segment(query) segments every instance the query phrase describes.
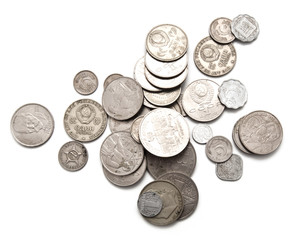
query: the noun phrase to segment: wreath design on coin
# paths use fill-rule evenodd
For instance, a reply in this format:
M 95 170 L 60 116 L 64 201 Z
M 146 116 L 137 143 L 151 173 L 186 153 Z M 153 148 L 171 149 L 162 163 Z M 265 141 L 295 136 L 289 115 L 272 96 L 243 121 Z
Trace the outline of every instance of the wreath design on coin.
M 150 34 L 149 39 L 150 44 L 155 47 L 162 47 L 167 46 L 170 40 L 168 36 L 165 31 L 159 30 L 155 30 Z
M 203 46 L 202 47 L 200 51 L 200 55 L 202 59 L 206 62 L 213 62 L 219 59 L 220 53 L 217 46 L 213 44 L 207 44 Z
M 96 112 L 94 108 L 88 104 L 84 104 L 80 106 L 79 106 L 76 111 L 76 116 L 79 121 L 83 124 L 89 124 L 95 118 L 96 114 Z
M 190 96 L 193 101 L 199 104 L 207 101 L 211 101 L 214 95 L 214 91 L 210 84 L 207 82 L 203 82 L 199 81 L 201 82 L 195 82 L 191 88 L 190 92 Z

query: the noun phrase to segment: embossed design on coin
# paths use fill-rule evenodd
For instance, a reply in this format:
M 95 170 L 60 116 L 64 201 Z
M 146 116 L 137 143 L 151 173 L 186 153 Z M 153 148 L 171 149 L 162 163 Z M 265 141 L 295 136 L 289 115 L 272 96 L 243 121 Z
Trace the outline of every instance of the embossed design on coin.
M 137 205 L 140 212 L 143 216 L 148 217 L 153 217 L 160 213 L 160 212 L 162 208 L 162 200 L 158 194 L 154 192 L 144 192 L 144 193 L 140 195 L 138 201 Z
M 136 142 L 140 143 L 139 134 L 139 127 L 144 116 L 140 116 L 136 118 L 133 122 L 131 128 L 131 135 Z
M 110 75 L 104 80 L 104 89 L 112 82 L 117 79 L 121 77 L 123 77 L 123 75 L 115 73 Z
M 48 141 L 52 134 L 54 130 L 54 120 L 51 114 L 48 109 L 43 106 L 39 104 L 34 103 L 30 103 L 22 106 L 18 108 L 12 117 L 11 122 L 11 131 L 13 136 L 17 142 L 24 146 L 29 147 L 36 147 L 41 145 Z
M 74 80 L 73 84 L 75 89 L 79 94 L 86 95 L 93 94 L 91 93 L 95 92 L 98 86 L 98 80 L 96 76 L 93 72 L 86 70 L 85 70 L 78 73 L 77 74 L 74 78 Z
M 210 35 L 214 41 L 215 41 L 222 44 L 227 44 L 232 42 L 235 38 L 231 31 L 231 20 L 227 18 L 222 17 L 216 19 L 211 23 L 209 31 Z
M 232 155 L 229 159 L 229 160 L 223 163 L 217 163 L 216 166 L 216 174 L 221 180 L 230 181 L 235 181 L 240 179 L 242 175 L 243 171 L 243 162 L 240 156 L 236 155 L 237 154 L 232 154 Z
M 205 144 L 212 138 L 213 134 L 212 130 L 210 126 L 205 124 L 198 124 L 193 128 L 192 135 L 193 139 L 198 143 L 203 144 Z
M 256 20 L 252 17 L 246 14 L 241 14 L 232 20 L 231 24 L 231 28 L 232 32 L 238 40 L 245 42 L 250 42 L 257 38 L 257 37 L 259 33 L 259 26 Z
M 229 140 L 226 138 L 222 136 L 215 136 L 208 141 L 205 149 L 207 157 L 212 161 L 216 163 L 219 163 L 227 161 L 231 156 L 232 154 L 232 146 Z
M 251 154 L 243 145 L 239 137 L 239 127 L 243 120 L 243 117 L 237 121 L 234 126 L 232 134 L 232 138 L 235 144 L 239 149 L 245 153 L 250 154 Z
M 158 92 L 149 92 L 144 90 L 143 92 L 146 99 L 147 100 L 154 105 L 159 106 L 167 106 L 173 103 L 177 100 L 180 95 L 181 91 L 181 87 L 177 87 L 169 90 Z

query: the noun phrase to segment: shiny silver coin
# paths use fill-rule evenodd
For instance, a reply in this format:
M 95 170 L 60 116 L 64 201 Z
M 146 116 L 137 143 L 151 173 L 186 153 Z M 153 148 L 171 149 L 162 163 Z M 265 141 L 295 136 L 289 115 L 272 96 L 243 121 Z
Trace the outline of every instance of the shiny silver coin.
M 218 98 L 217 94 L 219 85 L 215 82 L 210 80 L 196 80 L 189 84 L 183 94 L 182 103 L 184 111 L 186 112 L 188 116 L 197 121 L 204 122 L 208 122 L 214 120 L 220 116 L 223 112 L 225 108 L 221 103 Z
M 58 156 L 59 164 L 60 162 L 61 167 L 68 171 L 74 172 L 75 171 L 81 170 L 86 164 L 88 160 L 88 155 L 87 150 L 84 145 L 76 141 L 71 141 L 66 143 L 60 148 Z
M 52 135 L 54 130 L 54 120 L 51 114 L 48 109 L 43 106 L 39 104 L 34 103 L 30 103 L 22 106 L 16 110 L 12 117 L 11 122 L 11 131 L 13 136 L 17 142 L 24 146 L 29 147 L 36 147 L 41 145 L 48 141 Z
M 181 108 L 180 108 L 179 104 L 175 101 L 174 103 L 168 106 L 167 107 L 174 110 L 179 113 L 182 114 Z
M 180 28 L 174 25 L 170 24 L 163 24 L 153 28 L 148 34 L 146 40 L 146 49 L 149 53 L 152 56 L 156 59 L 160 61 L 174 61 L 180 58 L 187 52 L 188 44 L 188 40 L 186 35 L 184 31 Z
M 107 86 L 103 93 L 102 99 L 102 103 L 107 114 L 111 117 L 117 120 L 125 120 L 129 119 L 138 113 L 142 106 L 143 100 L 143 92 L 141 87 L 135 80 L 126 77 L 122 77 L 115 80 Z
M 123 77 L 123 75 L 115 73 L 110 75 L 104 80 L 104 89 L 112 82 L 117 79 L 121 77 Z
M 236 53 L 235 49 L 232 44 L 219 44 L 217 43 L 209 37 L 206 37 L 198 43 L 194 52 L 194 61 L 197 68 L 203 73 L 209 76 L 217 77 L 218 76 L 222 76 L 226 74 L 232 70 L 236 62 Z
M 205 150 L 207 157 L 212 161 L 216 163 L 219 163 L 227 161 L 231 156 L 232 154 L 232 146 L 230 141 L 226 138 L 222 136 L 216 136 L 214 137 L 213 137 L 207 142 Z
M 140 195 L 137 204 L 138 208 L 141 214 L 146 217 L 154 217 L 159 214 L 162 208 L 162 200 L 158 194 L 154 192 L 144 192 L 144 193 Z
M 67 109 L 64 116 L 64 127 L 67 134 L 72 138 L 77 141 L 86 142 L 92 141 L 96 139 L 102 135 L 106 128 L 107 124 L 107 116 L 103 108 L 100 104 L 93 100 L 89 99 L 82 99 L 72 103 Z
M 133 122 L 131 126 L 131 135 L 134 140 L 139 143 L 140 143 L 139 134 L 139 127 L 143 118 L 144 118 L 144 116 L 140 116 L 136 118 Z
M 151 109 L 155 109 L 159 107 L 152 104 L 145 98 L 144 97 L 143 104 L 144 106 Z
M 235 38 L 231 31 L 231 20 L 227 18 L 222 17 L 214 20 L 211 24 L 209 29 L 209 33 L 213 40 L 219 43 L 223 44 L 227 44 L 232 42 Z
M 243 152 L 249 154 L 251 154 L 243 145 L 239 137 L 239 127 L 242 122 L 242 121 L 244 117 L 241 118 L 235 123 L 232 134 L 232 138 L 236 146 Z
M 79 94 L 86 95 L 93 94 L 91 93 L 95 92 L 98 86 L 98 80 L 96 76 L 93 72 L 86 70 L 85 70 L 78 73 L 77 74 L 74 78 L 73 84 L 75 89 Z
M 232 154 L 232 156 L 225 162 L 216 164 L 216 174 L 219 179 L 226 181 L 235 181 L 239 180 L 242 176 L 243 172 L 243 162 L 240 156 L 236 155 L 237 154 Z
M 213 134 L 212 130 L 210 126 L 205 124 L 198 124 L 193 128 L 192 135 L 193 139 L 198 143 L 202 144 L 206 144 L 213 136 Z
M 159 92 L 155 92 L 143 91 L 145 99 L 147 100 L 154 105 L 159 106 L 167 106 L 173 103 L 177 100 L 180 95 L 181 91 L 181 87 L 178 87 L 170 90 L 166 90 Z
M 182 92 L 177 100 L 177 102 L 181 110 L 181 115 L 184 117 L 188 116 L 187 115 L 185 111 L 184 110 L 182 103 L 183 94 Z
M 231 28 L 232 32 L 237 39 L 243 42 L 250 42 L 257 38 L 257 37 L 259 33 L 259 26 L 256 20 L 252 17 L 246 14 L 241 14 L 232 20 L 231 24 Z

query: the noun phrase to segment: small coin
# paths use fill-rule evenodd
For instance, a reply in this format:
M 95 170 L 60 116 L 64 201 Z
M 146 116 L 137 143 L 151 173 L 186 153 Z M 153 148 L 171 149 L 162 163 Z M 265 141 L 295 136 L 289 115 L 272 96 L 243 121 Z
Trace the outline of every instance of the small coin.
M 104 89 L 112 82 L 117 79 L 121 77 L 123 77 L 123 75 L 115 73 L 110 75 L 104 80 Z
M 177 100 L 180 95 L 181 91 L 181 87 L 177 87 L 169 90 L 165 90 L 160 92 L 151 92 L 143 90 L 144 96 L 149 102 L 156 106 L 167 106 L 173 103 Z
M 250 154 L 251 154 L 243 145 L 239 137 L 239 127 L 242 122 L 243 118 L 243 117 L 241 118 L 235 123 L 232 134 L 232 138 L 235 144 L 239 149 L 245 153 Z
M 144 192 L 144 193 L 140 195 L 137 204 L 138 208 L 141 214 L 146 217 L 154 217 L 159 214 L 162 208 L 162 200 L 158 194 L 154 192 Z
M 246 14 L 241 14 L 232 20 L 231 24 L 231 28 L 232 32 L 238 40 L 242 41 L 243 42 L 250 42 L 257 38 L 257 37 L 259 33 L 259 26 L 256 20 L 252 17 Z
M 180 28 L 174 25 L 170 24 L 163 24 L 153 28 L 148 34 L 146 40 L 146 49 L 149 53 L 152 56 L 156 59 L 160 61 L 174 61 L 180 58 L 187 52 L 188 44 L 188 40 L 186 35 L 184 31 Z
M 198 143 L 202 144 L 206 144 L 213 136 L 213 134 L 212 130 L 210 126 L 205 124 L 198 124 L 193 128 L 192 135 L 193 139 Z
M 242 175 L 243 171 L 243 162 L 240 156 L 236 155 L 237 154 L 232 154 L 232 156 L 225 162 L 216 164 L 216 174 L 221 180 L 230 181 L 235 181 L 240 179 Z
M 98 86 L 98 80 L 96 76 L 93 72 L 86 70 L 84 70 L 80 72 L 75 75 L 73 84 L 75 89 L 79 94 L 86 95 L 93 94 L 91 93 L 95 92 Z
M 231 31 L 231 20 L 227 18 L 223 17 L 222 17 L 214 20 L 211 24 L 209 29 L 209 33 L 213 40 L 219 43 L 223 44 L 227 44 L 232 42 L 235 38 Z
M 235 49 L 232 44 L 219 44 L 217 43 L 209 37 L 206 37 L 198 43 L 194 52 L 194 61 L 197 68 L 203 73 L 209 76 L 216 77 L 221 76 L 226 74 L 232 70 L 236 62 L 236 53 Z
M 102 135 L 106 128 L 107 124 L 107 116 L 103 108 L 100 104 L 93 100 L 89 99 L 82 99 L 72 103 L 67 109 L 64 116 L 64 126 L 65 130 L 70 137 L 77 141 L 86 142 L 92 141 L 96 139 Z
M 133 122 L 131 126 L 131 135 L 136 142 L 140 143 L 139 134 L 139 127 L 143 118 L 144 118 L 144 116 L 140 116 L 136 118 Z
M 58 158 L 60 164 L 65 170 L 73 172 L 82 169 L 86 164 L 88 160 L 88 155 L 87 150 L 84 145 L 76 141 L 71 141 L 66 143 L 61 147 L 59 151 Z
M 227 161 L 231 156 L 232 154 L 232 146 L 230 141 L 226 138 L 222 136 L 217 136 L 213 137 L 207 142 L 205 150 L 206 152 L 207 157 L 212 161 L 216 163 L 219 163 Z
M 34 103 L 30 103 L 22 106 L 16 110 L 12 117 L 11 122 L 11 131 L 13 136 L 18 143 L 24 146 L 29 147 L 36 147 L 41 145 L 48 141 L 52 135 L 54 130 L 54 120 L 51 114 L 48 109 L 43 106 L 39 104 Z

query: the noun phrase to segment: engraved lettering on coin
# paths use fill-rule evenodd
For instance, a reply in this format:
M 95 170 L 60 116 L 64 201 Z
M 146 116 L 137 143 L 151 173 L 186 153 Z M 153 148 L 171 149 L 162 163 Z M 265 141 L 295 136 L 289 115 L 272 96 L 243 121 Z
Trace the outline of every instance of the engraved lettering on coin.
M 206 144 L 213 136 L 213 134 L 212 130 L 210 126 L 205 124 L 198 124 L 193 128 L 192 135 L 193 139 L 198 143 L 202 144 Z
M 151 92 L 143 90 L 145 91 L 143 91 L 145 99 L 147 100 L 154 105 L 159 106 L 167 106 L 173 103 L 177 100 L 180 95 L 181 91 L 181 87 L 177 87 L 169 90 L 165 90 L 160 92 Z
M 98 86 L 98 80 L 96 76 L 93 72 L 86 70 L 85 70 L 78 73 L 77 74 L 74 78 L 74 80 L 73 84 L 75 89 L 79 94 L 86 95 L 93 94 L 91 93 L 95 92 Z
M 148 217 L 153 217 L 160 213 L 160 212 L 162 209 L 162 200 L 158 194 L 154 192 L 144 192 L 144 193 L 140 195 L 138 201 L 137 205 L 140 212 L 143 216 Z
M 104 80 L 104 89 L 112 82 L 117 79 L 121 77 L 123 77 L 123 75 L 115 73 L 110 75 Z
M 240 156 L 236 155 L 237 154 L 232 154 L 228 161 L 221 163 L 217 163 L 216 166 L 216 174 L 221 180 L 230 181 L 235 181 L 240 179 L 242 175 L 243 171 L 243 162 Z
M 256 20 L 252 17 L 246 14 L 241 14 L 232 20 L 231 24 L 231 28 L 232 32 L 238 40 L 245 42 L 250 42 L 257 38 L 257 37 L 259 33 L 259 26 Z
M 232 146 L 229 140 L 226 138 L 222 136 L 216 136 L 214 137 L 213 137 L 207 142 L 205 150 L 207 157 L 212 161 L 216 163 L 219 163 L 227 161 L 231 156 L 232 154 Z
M 210 35 L 214 41 L 215 41 L 222 44 L 227 44 L 232 42 L 235 38 L 231 31 L 231 20 L 227 18 L 222 17 L 216 19 L 211 23 L 209 31 Z

